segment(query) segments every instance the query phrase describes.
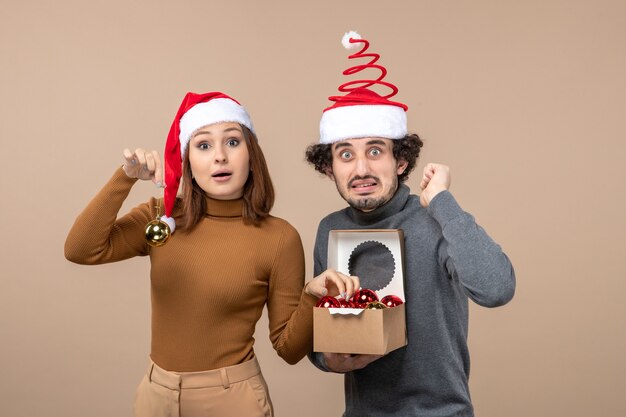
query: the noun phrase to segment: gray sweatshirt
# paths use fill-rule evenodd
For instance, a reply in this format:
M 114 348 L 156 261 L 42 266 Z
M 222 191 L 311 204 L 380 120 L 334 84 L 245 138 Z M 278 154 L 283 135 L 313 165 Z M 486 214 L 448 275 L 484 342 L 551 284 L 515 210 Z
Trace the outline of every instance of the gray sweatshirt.
M 418 196 L 411 195 L 408 186 L 401 185 L 393 198 L 386 205 L 367 213 L 349 208 L 330 214 L 320 222 L 314 252 L 314 268 L 316 276 L 326 270 L 329 231 L 335 229 L 402 229 L 404 233 L 405 296 L 408 345 L 392 352 L 362 369 L 345 374 L 345 417 L 392 416 L 449 417 L 474 416 L 468 385 L 470 359 L 467 345 L 468 323 L 468 297 L 481 306 L 494 307 L 505 304 L 513 297 L 515 289 L 515 277 L 512 265 L 501 249 L 475 221 L 473 217 L 461 209 L 449 191 L 440 192 L 425 209 L 420 205 Z M 308 357 L 318 368 L 327 371 L 321 354 L 315 353 Z

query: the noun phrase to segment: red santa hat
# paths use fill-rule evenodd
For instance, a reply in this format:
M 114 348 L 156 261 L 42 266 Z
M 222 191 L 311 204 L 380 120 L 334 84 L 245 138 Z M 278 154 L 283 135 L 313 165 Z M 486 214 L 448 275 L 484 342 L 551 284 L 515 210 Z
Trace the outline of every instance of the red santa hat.
M 184 98 L 178 110 L 167 137 L 164 156 L 165 166 L 165 181 L 164 202 L 165 215 L 160 218 L 169 225 L 172 233 L 175 229 L 175 220 L 171 217 L 182 174 L 182 160 L 191 137 L 194 132 L 200 128 L 209 125 L 222 122 L 235 122 L 245 126 L 254 132 L 253 126 L 250 117 L 242 105 L 234 99 L 221 92 L 212 92 L 201 94 L 189 92 Z
M 330 144 L 347 139 L 369 137 L 380 137 L 392 139 L 400 139 L 407 135 L 407 125 L 406 112 L 408 108 L 405 104 L 388 100 L 398 92 L 397 86 L 383 80 L 387 72 L 386 68 L 376 63 L 381 56 L 374 53 L 365 53 L 369 46 L 369 42 L 361 37 L 358 33 L 351 31 L 343 35 L 342 44 L 347 49 L 355 49 L 362 43 L 362 49 L 348 57 L 349 59 L 362 58 L 371 58 L 370 62 L 351 67 L 343 71 L 343 75 L 351 75 L 368 68 L 378 69 L 381 73 L 377 79 L 365 79 L 349 81 L 339 86 L 338 90 L 347 94 L 340 96 L 332 96 L 328 99 L 335 102 L 332 106 L 325 109 L 320 122 L 320 144 Z M 389 94 L 382 96 L 368 88 L 376 84 L 388 87 L 392 90 Z

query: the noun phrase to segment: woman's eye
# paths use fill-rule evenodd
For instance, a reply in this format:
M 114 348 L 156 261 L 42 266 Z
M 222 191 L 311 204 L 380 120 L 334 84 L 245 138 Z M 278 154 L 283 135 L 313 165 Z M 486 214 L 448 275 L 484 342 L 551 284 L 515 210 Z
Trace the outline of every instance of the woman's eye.
M 205 150 L 209 148 L 209 145 L 206 143 L 200 143 L 198 146 L 199 149 Z
M 229 139 L 227 143 L 230 146 L 234 147 L 238 145 L 239 145 L 240 141 L 237 139 Z

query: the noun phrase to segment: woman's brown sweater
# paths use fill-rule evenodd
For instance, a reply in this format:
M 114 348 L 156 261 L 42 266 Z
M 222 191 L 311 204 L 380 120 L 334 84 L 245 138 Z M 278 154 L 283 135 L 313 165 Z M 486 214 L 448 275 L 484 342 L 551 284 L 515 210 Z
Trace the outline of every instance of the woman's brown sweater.
M 274 217 L 267 218 L 258 226 L 244 224 L 242 215 L 243 199 L 226 201 L 207 199 L 207 215 L 191 233 L 176 231 L 163 246 L 155 248 L 148 245 L 143 237 L 146 224 L 155 217 L 156 198 L 136 207 L 123 217 L 116 219 L 118 212 L 136 180 L 129 178 L 120 168 L 77 218 L 65 242 L 65 255 L 68 260 L 81 264 L 99 264 L 118 261 L 136 256 L 150 255 L 151 266 L 152 334 L 151 359 L 164 369 L 174 371 L 197 371 L 215 369 L 240 363 L 253 358 L 254 330 L 263 308 L 267 303 L 271 341 L 278 354 L 290 364 L 298 362 L 312 347 L 312 308 L 317 300 L 303 292 L 304 278 L 304 258 L 301 240 L 296 230 L 284 220 Z

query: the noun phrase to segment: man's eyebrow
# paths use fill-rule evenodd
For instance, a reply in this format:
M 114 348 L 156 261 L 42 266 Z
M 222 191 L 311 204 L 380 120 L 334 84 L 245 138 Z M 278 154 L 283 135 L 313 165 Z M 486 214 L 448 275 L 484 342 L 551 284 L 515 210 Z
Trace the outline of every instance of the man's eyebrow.
M 376 145 L 374 144 L 380 145 L 384 145 L 387 143 L 381 139 L 372 139 L 367 142 L 367 145 Z
M 335 144 L 335 150 L 339 149 L 340 148 L 352 147 L 353 145 L 348 142 L 339 142 Z

